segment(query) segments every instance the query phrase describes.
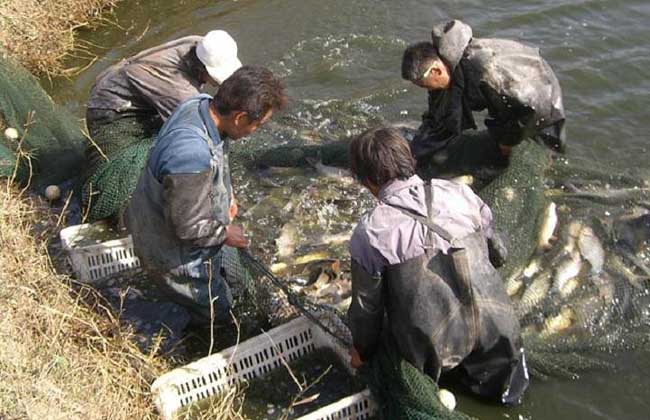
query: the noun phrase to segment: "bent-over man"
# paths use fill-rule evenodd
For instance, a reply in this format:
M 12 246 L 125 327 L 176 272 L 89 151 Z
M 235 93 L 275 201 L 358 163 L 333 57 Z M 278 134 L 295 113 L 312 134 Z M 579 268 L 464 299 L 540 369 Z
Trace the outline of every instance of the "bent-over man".
M 229 139 L 237 140 L 250 134 L 271 118 L 272 113 L 286 106 L 284 85 L 263 67 L 244 66 L 223 82 L 214 98 L 204 94 L 190 99 L 180 105 L 167 120 L 158 134 L 127 210 L 127 225 L 132 235 L 135 250 L 144 268 L 159 288 L 173 299 L 189 308 L 198 321 L 209 321 L 212 315 L 217 320 L 226 320 L 233 300 L 220 263 L 222 246 L 226 245 L 238 248 L 248 247 L 248 241 L 241 227 L 231 224 L 237 212 L 233 198 L 228 157 Z
M 491 211 L 469 187 L 455 182 L 435 179 L 425 182 L 415 174 L 415 163 L 407 142 L 394 128 L 377 128 L 368 131 L 353 140 L 350 146 L 351 173 L 378 199 L 377 205 L 362 217 L 354 232 L 350 242 L 352 265 L 352 301 L 348 314 L 353 339 L 352 364 L 357 367 L 371 358 L 378 347 L 382 333 L 388 334 L 396 344 L 402 357 L 435 380 L 453 369 L 474 393 L 505 404 L 516 404 L 529 384 L 519 324 L 500 277 L 492 262 L 503 259 L 503 252 L 492 244 L 494 235 L 491 223 Z
M 509 155 L 511 147 L 521 142 L 524 138 L 531 137 L 559 151 L 564 149 L 565 137 L 564 128 L 565 116 L 560 85 L 552 69 L 540 55 L 538 49 L 511 40 L 474 38 L 471 27 L 460 21 L 455 20 L 433 27 L 432 42 L 422 42 L 409 46 L 404 53 L 402 63 L 402 78 L 428 90 L 428 111 L 422 115 L 422 123 L 411 145 L 414 156 L 420 161 L 443 149 L 459 137 L 464 130 L 478 128 L 472 113 L 487 109 L 488 117 L 484 123 L 502 155 Z

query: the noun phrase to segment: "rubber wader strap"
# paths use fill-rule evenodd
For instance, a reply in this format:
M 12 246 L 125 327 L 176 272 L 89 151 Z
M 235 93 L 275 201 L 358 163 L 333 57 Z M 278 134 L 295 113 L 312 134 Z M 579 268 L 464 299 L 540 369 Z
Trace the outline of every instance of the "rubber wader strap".
M 433 194 L 431 182 L 428 182 L 423 184 L 425 191 L 425 203 L 427 210 L 427 217 L 422 216 L 409 209 L 382 201 L 385 204 L 399 211 L 409 217 L 421 223 L 430 229 L 451 244 L 453 237 L 446 229 L 432 221 L 433 213 Z
M 474 303 L 474 295 L 472 285 L 471 262 L 470 264 L 468 252 L 465 248 L 453 246 L 454 238 L 447 230 L 433 221 L 433 194 L 431 182 L 423 183 L 425 190 L 425 202 L 427 209 L 427 217 L 424 217 L 408 209 L 384 202 L 384 204 L 394 208 L 409 217 L 423 224 L 451 244 L 447 256 L 450 261 L 450 265 L 457 285 L 458 298 L 462 306 L 466 319 L 470 320 L 469 325 L 470 329 L 469 333 L 472 341 L 476 341 L 478 334 L 478 315 L 476 306 Z

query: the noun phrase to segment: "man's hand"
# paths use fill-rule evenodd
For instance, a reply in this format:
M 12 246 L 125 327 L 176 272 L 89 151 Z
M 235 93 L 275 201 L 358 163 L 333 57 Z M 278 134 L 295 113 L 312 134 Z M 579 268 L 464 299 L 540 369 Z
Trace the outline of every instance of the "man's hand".
M 358 352 L 355 347 L 351 347 L 349 350 L 349 355 L 351 356 L 350 363 L 352 367 L 352 368 L 357 369 L 362 366 L 364 362 L 362 361 L 360 356 Z
M 238 213 L 238 207 L 236 199 L 235 200 L 234 195 L 231 199 L 231 203 L 229 209 L 229 214 L 230 222 L 234 220 Z
M 247 248 L 250 242 L 249 241 L 244 234 L 243 227 L 236 225 L 227 225 L 226 228 L 226 238 L 224 244 L 232 247 L 239 248 Z

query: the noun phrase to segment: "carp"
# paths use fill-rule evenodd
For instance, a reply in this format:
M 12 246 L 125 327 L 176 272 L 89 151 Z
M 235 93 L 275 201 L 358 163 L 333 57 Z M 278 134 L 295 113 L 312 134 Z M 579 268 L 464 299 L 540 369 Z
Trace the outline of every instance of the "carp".
M 581 229 L 578 238 L 578 245 L 581 255 L 589 262 L 592 275 L 598 274 L 602 272 L 605 258 L 605 252 L 599 239 L 591 228 L 586 226 Z
M 556 208 L 556 204 L 552 201 L 546 208 L 543 214 L 543 219 L 541 227 L 538 238 L 538 249 L 543 250 L 547 250 L 551 247 L 550 243 L 553 238 L 554 240 L 554 233 L 558 222 L 558 218 Z
M 319 175 L 328 178 L 330 178 L 349 183 L 354 182 L 348 170 L 332 166 L 324 165 L 320 159 L 316 159 L 309 157 L 304 158 L 316 171 Z

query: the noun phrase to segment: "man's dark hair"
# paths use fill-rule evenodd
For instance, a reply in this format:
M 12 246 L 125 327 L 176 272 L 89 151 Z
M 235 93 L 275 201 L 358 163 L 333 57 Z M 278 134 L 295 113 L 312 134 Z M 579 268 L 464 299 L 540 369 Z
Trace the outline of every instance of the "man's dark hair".
M 404 180 L 409 178 L 415 174 L 415 162 L 408 143 L 396 128 L 380 126 L 367 131 L 352 140 L 349 150 L 351 171 L 360 182 L 370 181 L 377 186 L 382 186 L 388 182 L 397 179 Z
M 214 98 L 213 105 L 218 113 L 225 116 L 234 111 L 242 111 L 247 113 L 251 120 L 257 120 L 263 117 L 270 110 L 281 110 L 286 106 L 287 98 L 283 83 L 273 75 L 272 71 L 260 66 L 247 66 L 240 68 L 221 84 Z
M 414 82 L 420 80 L 432 62 L 439 58 L 437 49 L 435 47 L 431 42 L 420 42 L 409 46 L 404 52 L 402 62 L 402 78 L 409 81 Z

